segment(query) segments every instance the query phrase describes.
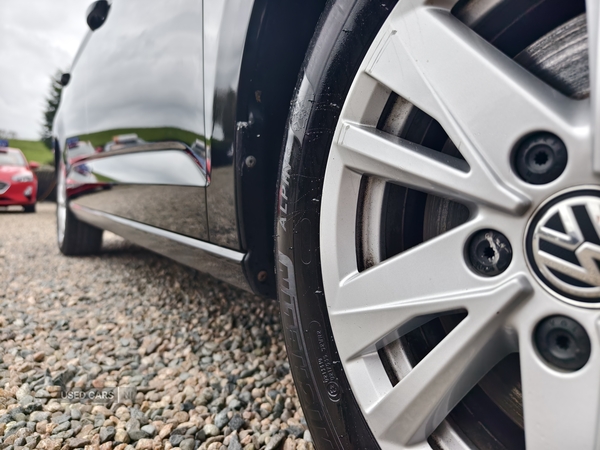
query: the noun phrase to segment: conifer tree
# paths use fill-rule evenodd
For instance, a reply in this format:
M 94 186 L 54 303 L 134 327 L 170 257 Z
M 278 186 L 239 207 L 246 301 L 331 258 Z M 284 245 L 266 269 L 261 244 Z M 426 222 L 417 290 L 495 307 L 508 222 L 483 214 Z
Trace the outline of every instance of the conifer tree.
M 52 129 L 53 123 L 60 101 L 63 87 L 60 82 L 61 74 L 59 71 L 51 78 L 50 93 L 46 100 L 46 107 L 44 113 L 44 119 L 41 139 L 48 148 L 52 150 Z

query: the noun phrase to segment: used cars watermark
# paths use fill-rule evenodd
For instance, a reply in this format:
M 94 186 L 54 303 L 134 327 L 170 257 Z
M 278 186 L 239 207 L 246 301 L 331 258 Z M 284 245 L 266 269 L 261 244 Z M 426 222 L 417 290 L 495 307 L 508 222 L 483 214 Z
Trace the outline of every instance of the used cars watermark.
M 124 403 L 133 402 L 137 393 L 136 387 L 114 387 L 110 388 L 94 389 L 96 388 L 85 389 L 61 390 L 60 395 L 61 400 L 72 403 L 93 403 L 97 404 L 120 403 Z

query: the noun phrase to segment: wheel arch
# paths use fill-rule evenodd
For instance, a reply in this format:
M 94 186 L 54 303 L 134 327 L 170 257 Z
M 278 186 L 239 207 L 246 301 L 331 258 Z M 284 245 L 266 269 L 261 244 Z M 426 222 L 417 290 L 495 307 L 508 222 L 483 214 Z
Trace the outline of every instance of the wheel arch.
M 301 68 L 319 19 L 327 0 L 291 0 L 285 1 L 257 0 L 254 5 L 248 29 L 241 67 L 236 113 L 235 158 L 235 185 L 239 234 L 241 246 L 247 253 L 243 263 L 248 281 L 255 293 L 275 298 L 276 292 L 274 246 L 274 229 L 277 175 L 285 129 L 291 102 Z M 250 160 L 250 167 L 245 163 L 248 157 L 254 157 L 254 163 Z

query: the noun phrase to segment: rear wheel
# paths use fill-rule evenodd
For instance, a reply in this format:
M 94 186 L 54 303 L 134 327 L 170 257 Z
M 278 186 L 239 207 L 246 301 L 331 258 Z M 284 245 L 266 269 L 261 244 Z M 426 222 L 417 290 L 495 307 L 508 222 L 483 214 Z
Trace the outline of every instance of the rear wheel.
M 69 208 L 66 190 L 65 173 L 64 166 L 60 165 L 58 173 L 57 192 L 57 240 L 60 251 L 65 255 L 70 256 L 79 256 L 97 254 L 101 248 L 103 230 L 92 226 L 77 219 Z
M 599 407 L 598 304 L 574 302 L 542 285 L 526 255 L 531 251 L 529 225 L 546 204 L 582 185 L 596 189 L 600 179 L 593 169 L 592 120 L 588 59 L 587 24 L 593 25 L 597 39 L 597 13 L 586 20 L 585 2 L 552 0 L 542 1 L 368 2 L 334 2 L 322 19 L 300 80 L 290 117 L 280 173 L 277 230 L 279 296 L 289 358 L 304 411 L 318 448 L 337 448 L 532 449 L 595 448 Z M 549 316 L 562 315 L 579 324 L 592 341 L 582 368 L 557 367 L 538 338 Z M 561 337 L 552 342 L 565 351 L 576 344 Z M 589 241 L 600 242 L 597 223 Z M 565 148 L 569 158 L 556 163 Z M 598 43 L 589 43 L 593 56 Z

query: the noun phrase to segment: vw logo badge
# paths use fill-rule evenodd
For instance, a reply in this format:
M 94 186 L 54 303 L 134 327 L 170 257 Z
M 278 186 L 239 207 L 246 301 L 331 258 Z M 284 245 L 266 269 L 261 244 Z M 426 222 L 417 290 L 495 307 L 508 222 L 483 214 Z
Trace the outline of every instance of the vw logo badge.
M 600 191 L 589 189 L 572 192 L 559 196 L 543 206 L 536 214 L 529 226 L 527 237 L 527 251 L 530 265 L 537 276 L 548 289 L 569 300 L 588 303 L 600 302 Z

